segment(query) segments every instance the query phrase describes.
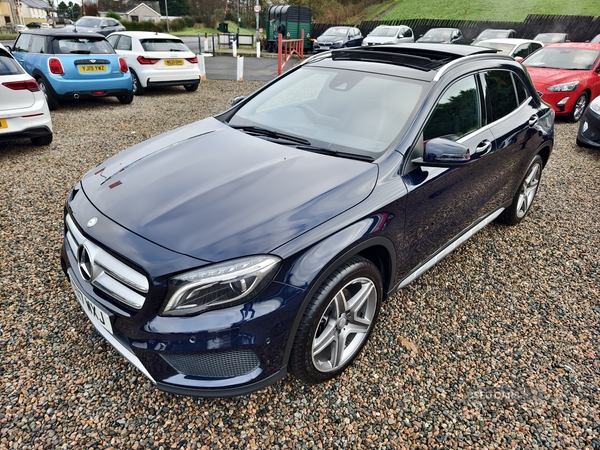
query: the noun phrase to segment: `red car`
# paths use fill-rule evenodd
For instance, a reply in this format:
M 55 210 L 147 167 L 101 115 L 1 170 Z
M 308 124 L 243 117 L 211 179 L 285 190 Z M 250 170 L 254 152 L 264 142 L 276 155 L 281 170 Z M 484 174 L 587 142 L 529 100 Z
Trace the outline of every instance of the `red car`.
M 600 44 L 594 43 L 561 43 L 546 46 L 527 57 L 522 63 L 526 66 L 540 97 L 554 108 L 557 116 L 565 116 L 571 121 L 576 122 L 581 118 L 588 103 L 600 94 L 600 66 Z

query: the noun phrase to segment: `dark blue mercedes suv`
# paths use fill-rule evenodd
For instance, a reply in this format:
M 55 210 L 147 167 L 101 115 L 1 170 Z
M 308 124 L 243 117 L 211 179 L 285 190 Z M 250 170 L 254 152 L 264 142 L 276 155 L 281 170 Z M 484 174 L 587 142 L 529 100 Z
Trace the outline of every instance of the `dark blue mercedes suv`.
M 153 138 L 112 157 L 87 173 L 69 194 L 66 204 L 62 266 L 84 311 L 101 334 L 161 390 L 179 394 L 213 397 L 242 395 L 264 387 L 284 377 L 288 371 L 309 384 L 338 376 L 358 355 L 373 330 L 381 305 L 395 291 L 407 285 L 494 219 L 514 226 L 524 219 L 530 209 L 553 146 L 554 112 L 538 98 L 525 69 L 510 57 L 497 55 L 494 50 L 470 46 L 402 44 L 322 53 L 311 58 L 232 106 L 228 111 Z

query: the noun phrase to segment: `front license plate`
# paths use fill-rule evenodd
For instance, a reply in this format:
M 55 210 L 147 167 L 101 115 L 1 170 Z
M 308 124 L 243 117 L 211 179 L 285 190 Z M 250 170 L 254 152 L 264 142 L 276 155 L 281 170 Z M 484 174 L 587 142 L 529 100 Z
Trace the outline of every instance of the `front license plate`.
M 184 65 L 184 61 L 180 59 L 176 59 L 172 60 L 171 59 L 167 59 L 165 60 L 164 61 L 164 65 L 167 66 L 180 66 Z
M 110 333 L 113 334 L 113 331 L 111 321 L 111 314 L 107 313 L 99 306 L 86 297 L 84 293 L 71 281 L 72 288 L 78 301 L 84 310 L 98 322 L 104 328 Z
M 106 65 L 81 65 L 77 67 L 79 67 L 79 71 L 82 72 L 107 72 L 108 70 Z
M 5 119 L 1 119 L 0 117 L 0 129 L 4 129 L 8 128 L 7 120 Z

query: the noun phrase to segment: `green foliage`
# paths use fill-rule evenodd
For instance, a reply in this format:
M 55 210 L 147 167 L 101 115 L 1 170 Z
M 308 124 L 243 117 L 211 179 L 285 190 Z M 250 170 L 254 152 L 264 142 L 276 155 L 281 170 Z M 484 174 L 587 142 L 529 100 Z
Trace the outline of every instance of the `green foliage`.
M 125 27 L 127 31 L 143 31 L 162 32 L 167 33 L 167 24 L 165 19 L 159 23 L 148 21 L 137 22 L 121 21 L 121 22 Z M 169 32 L 171 33 L 185 30 L 187 26 L 188 20 L 184 18 L 175 19 L 169 20 Z M 193 21 L 192 24 L 193 27 Z
M 106 17 L 113 18 L 120 21 L 121 20 L 121 16 L 115 12 L 111 10 L 110 10 L 106 13 Z
M 387 8 L 392 8 L 379 20 L 397 20 L 423 18 L 440 19 L 458 19 L 496 21 L 522 21 L 530 14 L 567 15 L 573 15 L 596 16 L 600 15 L 597 0 L 579 0 L 575 2 L 567 2 L 563 0 L 507 0 L 500 2 L 491 2 L 487 0 L 454 0 L 450 2 L 425 1 L 421 0 L 399 0 L 397 1 L 386 1 Z M 375 14 L 370 17 L 363 17 L 365 21 L 375 19 Z

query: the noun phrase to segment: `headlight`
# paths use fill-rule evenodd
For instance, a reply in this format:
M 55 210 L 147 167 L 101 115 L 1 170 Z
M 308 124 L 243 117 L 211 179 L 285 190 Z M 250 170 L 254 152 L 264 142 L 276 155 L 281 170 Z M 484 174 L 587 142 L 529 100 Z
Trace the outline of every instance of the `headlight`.
M 229 261 L 205 267 L 173 277 L 168 280 L 169 285 L 168 300 L 162 311 L 162 315 L 173 316 L 184 316 L 198 314 L 208 310 L 228 307 L 248 301 L 255 297 L 271 280 L 277 271 L 281 261 L 278 257 L 267 255 L 259 255 Z
M 548 91 L 555 92 L 569 92 L 575 90 L 579 83 L 579 81 L 572 81 L 574 82 L 565 83 L 551 86 L 547 88 Z
M 334 41 L 333 44 L 336 45 L 342 45 L 344 43 L 343 40 L 336 40 L 338 41 Z
M 596 113 L 596 114 L 600 115 L 600 97 L 595 98 L 590 104 L 590 109 Z

